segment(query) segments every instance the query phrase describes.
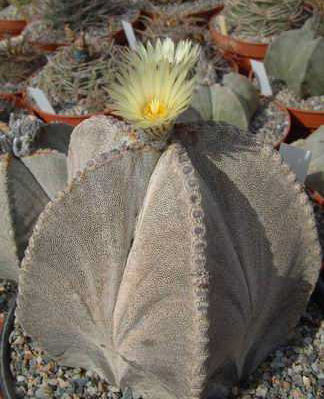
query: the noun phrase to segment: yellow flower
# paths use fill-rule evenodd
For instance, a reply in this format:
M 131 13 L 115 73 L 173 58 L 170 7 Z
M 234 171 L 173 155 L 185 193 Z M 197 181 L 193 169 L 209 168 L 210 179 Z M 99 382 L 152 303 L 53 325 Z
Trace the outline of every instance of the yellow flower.
M 188 41 L 182 41 L 176 47 L 170 38 L 163 41 L 158 40 L 154 46 L 149 42 L 146 47 L 140 44 L 136 51 L 129 51 L 117 76 L 117 81 L 112 85 L 110 93 L 115 105 L 116 113 L 133 124 L 135 128 L 145 129 L 156 138 L 162 138 L 171 127 L 177 116 L 187 108 L 191 101 L 195 80 L 191 73 L 199 58 L 199 47 Z

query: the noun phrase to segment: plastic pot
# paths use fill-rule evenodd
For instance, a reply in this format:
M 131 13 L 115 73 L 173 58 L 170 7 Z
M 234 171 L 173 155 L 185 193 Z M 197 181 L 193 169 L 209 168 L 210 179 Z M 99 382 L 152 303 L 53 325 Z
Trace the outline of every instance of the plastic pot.
M 0 20 L 0 38 L 7 36 L 14 36 L 18 35 L 23 31 L 27 24 L 27 20 Z
M 22 92 L 11 93 L 1 92 L 0 93 L 0 99 L 2 99 L 11 103 L 13 103 L 14 106 L 18 108 L 24 108 L 24 102 L 23 98 L 24 96 Z
M 315 202 L 319 205 L 323 207 L 324 205 L 324 197 L 319 193 L 315 191 L 314 191 L 308 187 L 307 186 L 307 191 L 310 196 L 314 202 Z
M 300 123 L 305 127 L 310 130 L 313 131 L 317 129 L 322 125 L 324 125 L 324 111 L 314 111 L 299 109 L 291 107 L 286 107 L 293 117 Z
M 12 376 L 10 370 L 10 349 L 9 338 L 14 325 L 16 302 L 15 297 L 10 301 L 9 310 L 4 322 L 2 331 L 1 335 L 0 346 L 0 385 L 3 397 L 3 399 L 16 399 L 15 388 L 15 384 Z

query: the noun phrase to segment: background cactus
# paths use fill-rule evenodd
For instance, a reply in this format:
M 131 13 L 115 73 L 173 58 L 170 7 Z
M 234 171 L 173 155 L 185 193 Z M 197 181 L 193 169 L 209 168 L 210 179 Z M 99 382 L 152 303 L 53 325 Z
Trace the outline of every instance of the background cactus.
M 271 0 L 226 0 L 224 13 L 227 22 L 230 28 L 234 29 L 236 34 L 243 37 L 252 37 L 259 36 L 266 37 L 278 34 L 284 31 L 300 26 L 305 19 L 304 8 L 304 0 L 287 0 L 283 1 Z
M 67 179 L 66 161 L 67 149 L 71 128 L 62 124 L 45 125 L 39 128 L 37 132 L 30 129 L 26 134 L 27 125 L 21 126 L 16 125 L 16 131 L 9 133 L 9 142 L 15 142 L 10 135 L 15 134 L 20 143 L 24 142 L 25 146 L 19 147 L 26 149 L 26 141 L 21 139 L 34 137 L 35 142 L 30 153 L 18 158 L 12 153 L 0 155 L 0 225 L 2 226 L 0 234 L 0 277 L 17 281 L 20 262 L 22 258 L 34 225 L 40 213 L 48 202 L 54 198 L 56 193 L 65 187 Z M 25 130 L 26 136 L 21 134 L 21 130 Z
M 324 76 L 323 72 L 324 58 L 324 37 L 317 37 L 317 33 L 313 28 L 314 20 L 310 19 L 304 24 L 303 28 L 285 32 L 283 33 L 270 45 L 265 58 L 265 66 L 269 75 L 274 79 L 285 83 L 288 88 L 301 98 L 306 98 L 312 96 L 320 96 L 324 94 Z
M 310 150 L 312 154 L 312 157 L 307 176 L 306 181 L 306 185 L 310 188 L 324 195 L 324 126 L 321 126 L 318 130 L 309 136 L 305 139 L 301 139 L 293 143 L 294 146 L 301 148 L 305 150 Z
M 98 0 L 90 2 L 86 0 L 74 0 L 67 2 L 63 0 L 44 0 L 41 5 L 43 12 L 44 19 L 45 19 L 53 23 L 54 28 L 63 28 L 65 24 L 69 24 L 70 28 L 74 30 L 80 31 L 89 27 L 90 26 L 97 26 L 102 27 L 106 25 L 108 21 L 107 19 L 109 15 L 122 14 L 129 10 L 131 6 L 136 5 L 137 0 L 113 0 L 115 1 Z
M 65 191 L 46 207 L 35 228 L 24 260 L 19 282 L 18 319 L 27 333 L 54 358 L 64 364 L 96 370 L 113 384 L 125 388 L 129 385 L 135 394 L 147 398 L 188 398 L 195 399 L 214 394 L 251 372 L 273 348 L 287 339 L 301 315 L 318 276 L 320 265 L 320 251 L 312 210 L 300 185 L 296 183 L 295 176 L 270 147 L 259 144 L 250 136 L 226 124 L 201 123 L 177 126 L 170 143 L 162 153 L 151 146 L 136 140 L 120 151 L 110 139 L 109 132 L 114 121 L 107 118 L 107 129 L 101 117 L 95 137 L 96 143 L 88 151 L 86 146 L 81 147 L 81 165 L 97 151 L 106 151 L 87 161 L 87 168 L 81 173 L 70 171 L 76 177 Z M 80 125 L 72 134 L 73 156 L 78 158 L 78 148 L 85 133 Z M 95 120 L 85 122 L 90 136 L 94 130 Z M 128 129 L 126 125 L 120 125 L 121 135 Z
M 224 76 L 223 81 L 223 85 L 217 84 L 210 86 L 200 86 L 197 90 L 192 102 L 192 106 L 199 112 L 204 120 L 209 120 L 227 122 L 243 129 L 247 129 L 251 119 L 257 110 L 259 103 L 259 96 L 257 91 L 253 84 L 244 76 L 235 73 L 231 73 Z
M 109 99 L 109 86 L 113 80 L 116 69 L 117 62 L 122 52 L 122 48 L 107 40 L 98 42 L 86 38 L 83 44 L 79 43 L 81 38 L 79 37 L 74 45 L 61 48 L 36 76 L 30 79 L 29 84 L 43 90 L 58 113 L 63 110 L 71 114 L 81 114 L 102 111 L 108 107 Z

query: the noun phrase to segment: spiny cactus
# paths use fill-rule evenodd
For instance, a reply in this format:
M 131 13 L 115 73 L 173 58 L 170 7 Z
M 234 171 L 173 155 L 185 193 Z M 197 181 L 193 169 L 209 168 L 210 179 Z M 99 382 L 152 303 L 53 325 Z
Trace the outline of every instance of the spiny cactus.
M 46 0 L 42 2 L 43 15 L 45 19 L 52 22 L 55 28 L 63 28 L 65 24 L 69 24 L 72 29 L 79 31 L 87 28 L 90 26 L 103 26 L 107 24 L 107 17 L 110 15 L 114 15 L 123 13 L 129 10 L 132 6 L 136 5 L 136 0 L 116 0 L 112 1 L 100 0 L 91 1 L 83 0 L 72 0 L 68 2 L 63 0 Z
M 0 240 L 0 278 L 4 278 L 14 280 L 18 279 L 19 266 L 33 228 L 38 216 L 48 202 L 55 197 L 56 193 L 65 187 L 67 178 L 66 163 L 67 148 L 71 131 L 70 127 L 58 124 L 39 126 L 32 125 L 32 121 L 24 121 L 13 126 L 8 134 L 8 148 L 12 143 L 11 152 L 0 156 L 0 223 L 1 227 Z M 26 145 L 18 147 L 18 141 L 25 144 L 24 138 L 33 138 L 35 142 L 29 153 L 22 156 L 21 150 L 26 149 Z M 20 158 L 13 154 L 20 150 Z
M 109 87 L 114 78 L 117 62 L 122 52 L 120 47 L 107 40 L 99 43 L 86 39 L 86 43 L 83 47 L 78 43 L 68 47 L 61 48 L 36 76 L 30 79 L 30 85 L 41 88 L 46 94 L 54 107 L 73 108 L 68 112 L 73 114 L 103 111 L 108 106 L 109 100 Z M 81 111 L 78 111 L 77 105 L 81 105 Z
M 320 96 L 324 94 L 324 76 L 323 72 L 324 58 L 324 37 L 317 37 L 317 33 L 313 28 L 313 20 L 311 19 L 304 24 L 303 28 L 285 32 L 280 35 L 270 46 L 265 57 L 265 66 L 268 73 L 273 79 L 284 82 L 288 88 L 301 98 L 306 98 L 312 96 Z
M 256 35 L 266 37 L 278 34 L 284 31 L 292 29 L 299 26 L 305 20 L 304 9 L 304 0 L 287 0 L 283 1 L 273 0 L 226 0 L 224 14 L 228 23 L 231 28 L 235 29 L 235 33 L 240 36 L 252 37 Z
M 36 52 L 29 44 L 24 35 L 19 35 L 21 36 L 10 38 L 0 41 L 0 56 L 1 60 L 0 67 L 0 86 L 3 86 L 1 91 L 7 91 L 3 87 L 9 85 L 13 85 L 17 88 L 32 74 L 38 69 L 45 65 L 47 61 L 45 56 Z
M 252 371 L 266 355 L 289 336 L 298 320 L 314 287 L 320 268 L 320 252 L 315 225 L 307 197 L 295 180 L 295 176 L 271 148 L 257 144 L 251 136 L 225 124 L 205 123 L 178 126 L 172 140 L 162 154 L 150 146 L 138 142 L 121 151 L 104 152 L 89 160 L 84 172 L 78 173 L 68 188 L 46 207 L 37 224 L 24 260 L 19 282 L 18 318 L 27 333 L 54 358 L 63 364 L 95 370 L 111 383 L 124 389 L 129 385 L 135 393 L 145 398 L 202 398 L 232 384 Z M 114 121 L 108 118 L 106 131 L 101 117 L 99 124 L 102 135 L 95 135 L 98 152 L 111 148 L 109 132 Z M 85 136 L 81 125 L 73 133 L 72 143 L 79 142 L 83 164 L 87 157 L 79 133 Z M 85 128 L 92 135 L 94 120 Z M 94 146 L 87 152 L 90 158 L 96 152 Z M 78 155 L 78 144 L 73 149 L 74 157 Z
M 219 84 L 215 84 L 211 86 L 200 86 L 197 90 L 192 102 L 192 106 L 200 113 L 204 120 L 221 121 L 231 123 L 236 126 L 243 129 L 248 129 L 249 124 L 259 105 L 259 96 L 253 84 L 244 76 L 235 73 L 231 73 L 224 76 L 223 81 L 223 85 Z
M 190 18 L 195 14 L 205 12 L 212 10 L 223 3 L 219 0 L 197 0 L 193 1 L 187 1 L 167 2 L 167 4 L 163 4 L 156 6 L 149 1 L 145 3 L 147 11 L 152 11 L 157 15 L 154 17 L 161 18 L 168 19 L 170 24 L 175 24 L 183 19 Z M 201 19 L 200 22 L 204 22 Z
M 309 167 L 308 174 L 306 180 L 306 185 L 310 188 L 318 192 L 324 196 L 324 126 L 321 126 L 318 130 L 305 139 L 301 139 L 293 143 L 294 146 L 301 148 L 305 150 L 310 150 L 312 154 L 311 162 Z

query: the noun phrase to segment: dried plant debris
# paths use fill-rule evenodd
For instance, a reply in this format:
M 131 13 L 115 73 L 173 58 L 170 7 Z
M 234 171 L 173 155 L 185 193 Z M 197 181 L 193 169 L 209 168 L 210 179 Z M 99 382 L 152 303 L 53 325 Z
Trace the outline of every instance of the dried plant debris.
M 32 86 L 40 88 L 45 92 L 56 112 L 60 114 L 64 114 L 81 115 L 105 110 L 109 101 L 109 86 L 114 77 L 118 60 L 123 51 L 122 47 L 116 45 L 108 41 L 92 42 L 88 45 L 85 40 L 84 44 L 80 41 L 73 46 L 61 48 L 41 71 L 38 75 L 32 78 L 29 83 Z

